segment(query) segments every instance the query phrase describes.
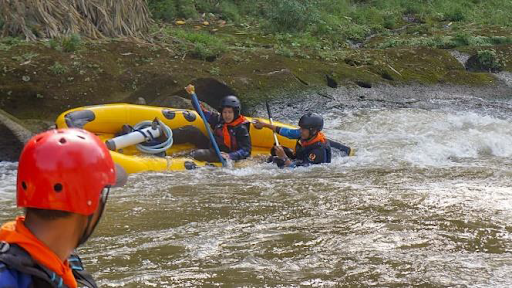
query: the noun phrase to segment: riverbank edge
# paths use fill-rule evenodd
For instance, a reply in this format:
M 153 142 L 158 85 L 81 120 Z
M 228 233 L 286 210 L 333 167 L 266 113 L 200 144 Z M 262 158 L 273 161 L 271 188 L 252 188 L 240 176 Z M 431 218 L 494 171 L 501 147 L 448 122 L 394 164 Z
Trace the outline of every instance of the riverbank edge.
M 481 48 L 466 48 L 462 51 L 419 47 L 415 48 L 366 49 L 347 50 L 344 59 L 332 61 L 321 59 L 307 59 L 277 55 L 273 49 L 261 49 L 253 51 L 231 51 L 212 61 L 199 60 L 187 55 L 177 55 L 171 50 L 155 44 L 112 40 L 101 42 L 88 42 L 79 50 L 69 53 L 55 50 L 42 43 L 16 45 L 7 50 L 0 51 L 0 108 L 20 119 L 32 119 L 52 121 L 61 113 L 71 108 L 88 105 L 123 102 L 170 106 L 174 103 L 167 99 L 172 96 L 186 97 L 183 87 L 192 82 L 197 85 L 199 98 L 216 108 L 219 99 L 226 94 L 237 94 L 242 100 L 246 113 L 252 114 L 256 106 L 267 100 L 274 100 L 283 97 L 296 97 L 296 101 L 301 101 L 300 95 L 319 93 L 340 87 L 370 89 L 382 86 L 400 87 L 411 86 L 456 86 L 487 90 L 506 88 L 506 83 L 495 74 L 486 72 L 469 72 L 464 65 L 464 60 Z M 505 61 L 505 71 L 512 71 L 512 44 L 484 48 L 497 51 Z

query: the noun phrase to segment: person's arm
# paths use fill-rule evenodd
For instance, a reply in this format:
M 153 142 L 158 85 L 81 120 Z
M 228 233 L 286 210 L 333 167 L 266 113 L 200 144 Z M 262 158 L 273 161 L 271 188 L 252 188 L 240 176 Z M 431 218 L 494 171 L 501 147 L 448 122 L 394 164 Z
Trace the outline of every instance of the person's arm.
M 289 158 L 281 158 L 277 156 L 272 156 L 272 162 L 275 164 L 280 168 L 292 168 L 297 167 L 297 161 L 294 161 Z
M 199 104 L 201 105 L 201 107 L 197 107 L 197 106 L 193 100 L 192 103 L 193 107 L 197 113 L 199 113 L 199 109 L 201 109 L 206 119 L 211 125 L 215 125 L 216 124 L 211 122 L 215 122 L 217 123 L 219 121 L 213 121 L 214 119 L 217 120 L 217 118 L 221 115 L 218 113 L 216 113 L 206 110 L 203 105 Z
M 282 127 L 276 127 L 276 132 L 280 135 L 290 139 L 300 139 L 301 135 L 300 134 L 300 129 L 293 129 Z
M 300 129 L 293 129 L 272 125 L 268 123 L 262 122 L 256 119 L 253 123 L 254 127 L 258 129 L 266 128 L 270 129 L 274 132 L 284 137 L 291 139 L 300 139 Z
M 251 140 L 248 128 L 244 125 L 241 126 L 241 127 L 237 129 L 236 135 L 237 141 L 239 148 L 237 151 L 235 151 L 228 153 L 229 156 L 231 160 L 240 160 L 248 158 L 251 154 L 252 148 Z
M 344 156 L 354 156 L 354 150 L 350 147 L 342 144 L 334 140 L 329 140 L 330 144 L 331 147 L 340 151 L 346 155 Z
M 274 162 L 275 163 L 281 168 L 288 167 L 292 168 L 297 166 L 297 161 L 294 161 L 288 157 L 287 153 L 286 155 L 285 147 L 281 146 L 274 146 L 274 151 L 275 155 Z

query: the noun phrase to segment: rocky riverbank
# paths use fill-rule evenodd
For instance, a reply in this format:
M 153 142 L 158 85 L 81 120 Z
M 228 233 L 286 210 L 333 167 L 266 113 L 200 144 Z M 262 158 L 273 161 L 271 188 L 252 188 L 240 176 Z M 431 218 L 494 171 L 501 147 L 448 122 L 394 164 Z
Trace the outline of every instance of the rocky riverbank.
M 199 87 L 198 95 L 211 105 L 216 107 L 218 98 L 227 93 L 234 93 L 240 96 L 249 109 L 265 98 L 272 98 L 279 94 L 292 94 L 298 91 L 313 91 L 327 87 L 361 87 L 369 89 L 379 85 L 401 86 L 415 84 L 427 85 L 440 84 L 479 87 L 499 86 L 501 81 L 495 74 L 482 72 L 471 72 L 457 59 L 469 58 L 477 49 L 462 52 L 432 48 L 404 48 L 347 50 L 344 57 L 337 60 L 307 59 L 278 55 L 271 49 L 260 49 L 256 51 L 234 51 L 210 62 L 196 59 L 187 55 L 178 57 L 172 50 L 153 44 L 118 41 L 85 43 L 82 48 L 72 53 L 58 51 L 41 43 L 31 44 L 19 44 L 0 51 L 0 108 L 19 118 L 53 120 L 59 113 L 73 107 L 93 104 L 117 102 L 134 102 L 143 97 L 148 104 L 160 104 L 158 100 L 168 96 L 185 96 L 182 87 L 194 81 Z M 494 47 L 505 61 L 505 70 L 512 71 L 512 44 Z

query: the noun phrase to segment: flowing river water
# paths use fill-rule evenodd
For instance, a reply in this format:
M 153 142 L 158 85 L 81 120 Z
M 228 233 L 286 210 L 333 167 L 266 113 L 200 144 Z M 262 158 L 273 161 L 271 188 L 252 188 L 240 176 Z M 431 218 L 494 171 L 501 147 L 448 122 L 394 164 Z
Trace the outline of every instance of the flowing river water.
M 511 100 L 469 98 L 410 101 L 408 105 L 391 105 L 377 101 L 351 108 L 321 103 L 326 122 L 326 135 L 357 148 L 357 156 L 349 158 L 336 157 L 331 164 L 292 170 L 281 170 L 269 164 L 256 164 L 250 167 L 234 169 L 208 169 L 170 173 L 148 173 L 131 176 L 127 187 L 111 191 L 106 213 L 93 238 L 80 251 L 85 264 L 103 287 L 194 287 L 198 286 L 249 287 L 328 287 L 337 286 L 360 287 L 512 287 L 512 104 Z M 0 221 L 6 221 L 15 215 L 15 185 L 16 163 L 2 162 L 0 166 Z M 279 120 L 295 123 L 303 110 L 284 104 L 277 106 Z

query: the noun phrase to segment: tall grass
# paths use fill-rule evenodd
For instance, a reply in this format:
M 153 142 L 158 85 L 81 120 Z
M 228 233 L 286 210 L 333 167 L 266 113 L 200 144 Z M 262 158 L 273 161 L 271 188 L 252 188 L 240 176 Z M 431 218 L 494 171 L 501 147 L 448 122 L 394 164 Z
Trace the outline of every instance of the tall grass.
M 213 60 L 223 54 L 227 49 L 227 47 L 222 38 L 216 37 L 205 32 L 194 32 L 185 30 L 177 29 L 173 29 L 171 33 L 175 38 L 181 39 L 193 44 L 192 55 L 196 57 L 203 60 Z
M 275 31 L 299 32 L 316 28 L 309 25 L 324 24 L 335 30 L 339 29 L 346 24 L 354 24 L 367 26 L 371 29 L 385 29 L 393 28 L 397 22 L 403 21 L 403 16 L 413 16 L 418 21 L 443 21 L 466 22 L 507 26 L 512 26 L 512 1 L 507 0 L 350 0 L 198 0 L 149 0 L 150 9 L 155 17 L 164 20 L 179 18 L 195 18 L 201 13 L 215 13 L 225 19 L 234 21 L 245 18 L 254 18 L 272 26 Z
M 146 1 L 140 0 L 106 1 L 98 0 L 80 1 L 76 0 L 70 1 L 46 0 L 20 0 L 14 1 L 0 0 L 0 17 L 4 22 L 1 35 L 17 37 L 21 36 L 29 40 L 35 40 L 41 38 L 54 38 L 72 34 L 79 34 L 88 38 L 97 39 L 108 37 L 144 37 L 152 22 Z
M 370 36 L 375 34 L 388 35 L 395 33 L 397 29 L 407 26 L 414 26 L 417 30 L 411 34 L 422 36 L 428 35 L 429 39 L 419 40 L 400 40 L 404 43 L 387 43 L 386 46 L 420 44 L 430 46 L 476 45 L 480 40 L 484 46 L 499 40 L 480 39 L 449 36 L 450 39 L 434 39 L 433 31 L 447 25 L 468 26 L 490 25 L 512 27 L 512 0 L 506 0 L 257 0 L 149 0 L 149 4 L 154 17 L 164 21 L 171 21 L 175 19 L 197 19 L 203 15 L 213 14 L 217 17 L 235 24 L 245 24 L 257 33 L 280 35 L 291 35 L 302 38 L 304 34 L 313 37 L 320 43 L 328 43 L 329 47 L 334 48 L 346 45 L 351 42 L 363 42 Z

